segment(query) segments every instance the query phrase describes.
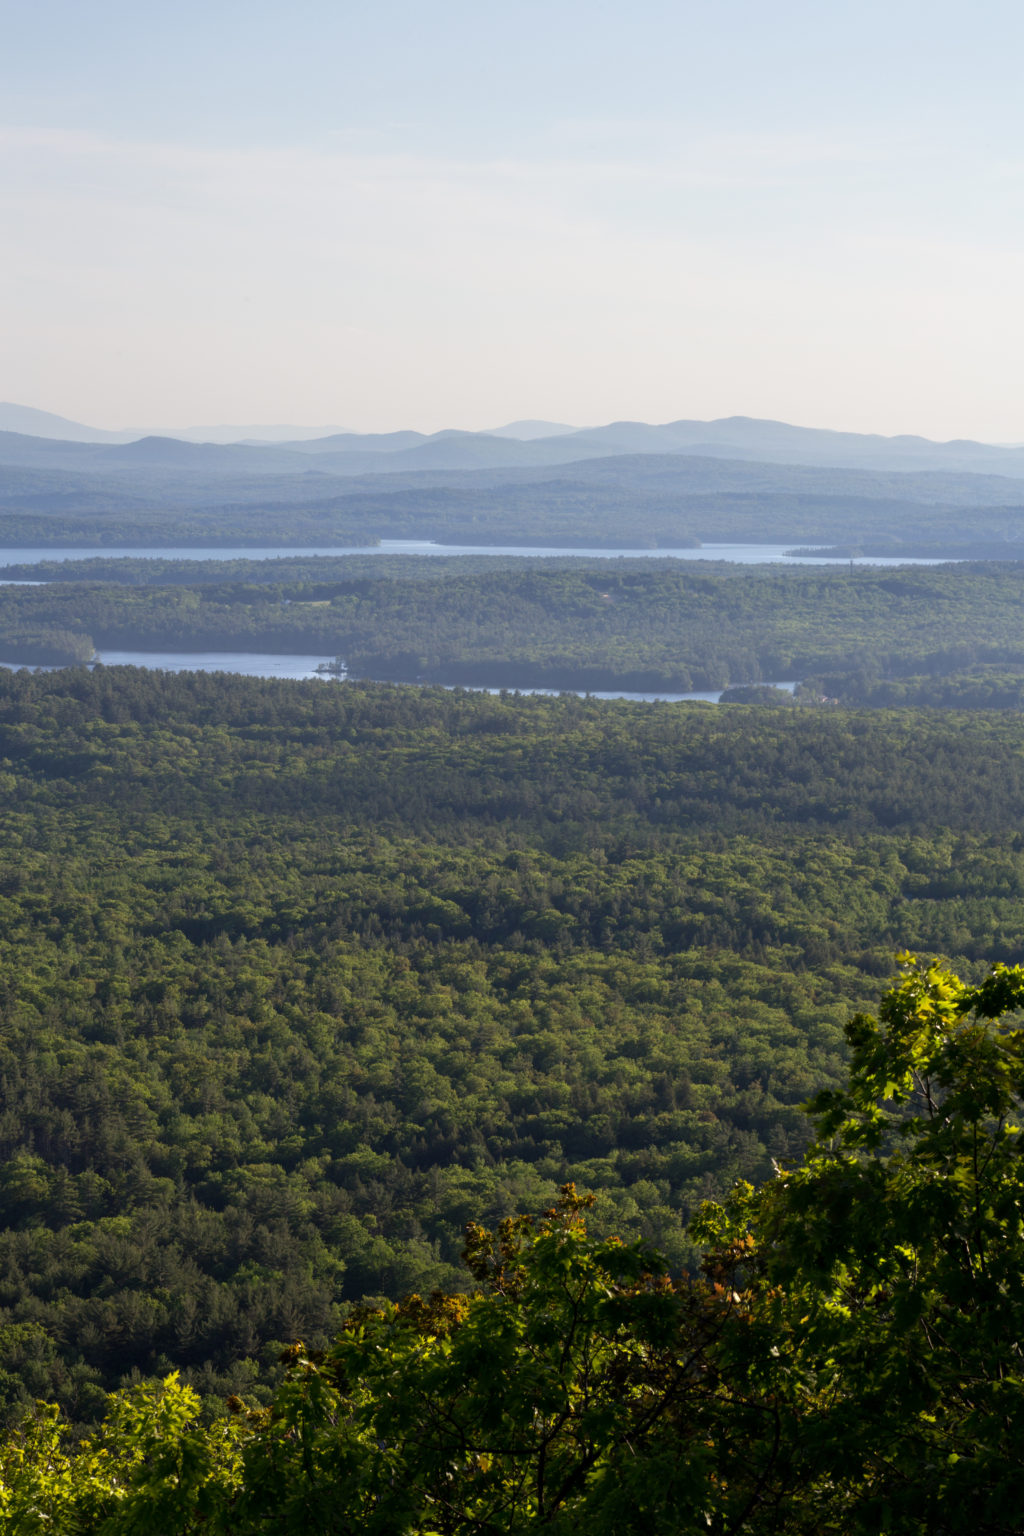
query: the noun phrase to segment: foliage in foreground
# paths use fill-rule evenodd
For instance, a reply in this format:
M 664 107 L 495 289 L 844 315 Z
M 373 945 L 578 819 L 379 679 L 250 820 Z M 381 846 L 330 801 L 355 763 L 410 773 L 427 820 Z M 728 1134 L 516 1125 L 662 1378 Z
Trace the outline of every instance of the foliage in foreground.
M 1024 1090 L 1024 1029 L 1005 1016 L 1024 1006 L 1024 970 L 999 966 L 977 987 L 909 961 L 876 1018 L 853 1019 L 850 1084 L 813 1102 L 818 1138 L 800 1169 L 703 1211 L 695 1232 L 708 1245 L 701 1278 L 673 1280 L 651 1249 L 589 1238 L 573 1186 L 541 1222 L 510 1218 L 494 1232 L 470 1226 L 465 1258 L 477 1288 L 468 1296 L 435 1295 L 356 1315 L 330 1350 L 317 1356 L 295 1347 L 291 1374 L 270 1409 L 251 1413 L 235 1398 L 226 1417 L 204 1428 L 196 1396 L 174 1378 L 114 1398 L 99 1438 L 72 1449 L 63 1444 L 55 1411 L 43 1408 L 0 1450 L 0 1514 L 12 1536 L 33 1533 L 280 1532 L 458 1536 L 543 1526 L 554 1532 L 633 1532 L 998 1533 L 1018 1531 L 1024 1490 L 1023 1231 L 1019 1117 Z

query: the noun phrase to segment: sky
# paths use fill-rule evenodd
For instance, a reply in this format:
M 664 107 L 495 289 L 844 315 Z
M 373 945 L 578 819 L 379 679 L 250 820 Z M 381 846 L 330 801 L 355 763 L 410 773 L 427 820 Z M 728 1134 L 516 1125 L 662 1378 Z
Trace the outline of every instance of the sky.
M 1024 6 L 987 0 L 830 4 L 825 0 L 519 0 L 513 4 L 367 0 L 146 0 L 0 0 L 0 398 L 108 428 L 234 422 L 339 425 L 356 431 L 482 429 L 523 417 L 578 424 L 748 415 L 849 430 L 1024 442 L 1024 93 L 1020 88 Z

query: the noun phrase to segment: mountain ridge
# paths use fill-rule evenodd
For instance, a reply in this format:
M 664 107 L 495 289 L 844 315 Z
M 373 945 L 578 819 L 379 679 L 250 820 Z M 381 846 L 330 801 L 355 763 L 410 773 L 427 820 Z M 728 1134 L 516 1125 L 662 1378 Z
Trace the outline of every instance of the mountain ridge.
M 131 455 L 138 460 L 185 463 L 188 456 L 167 446 L 177 442 L 202 450 L 218 447 L 259 455 L 248 463 L 273 473 L 292 466 L 298 456 L 317 458 L 320 467 L 333 474 L 391 473 L 398 470 L 549 466 L 623 454 L 678 453 L 847 468 L 969 471 L 1024 478 L 1024 447 L 986 443 L 962 437 L 939 442 L 916 434 L 884 435 L 796 425 L 773 419 L 735 415 L 707 421 L 683 418 L 659 424 L 623 419 L 588 428 L 572 428 L 549 422 L 522 420 L 486 432 L 449 428 L 431 434 L 408 429 L 384 433 L 362 433 L 304 428 L 285 438 L 286 427 L 206 428 L 109 431 L 84 425 L 31 407 L 0 403 L 0 434 L 6 441 L 6 460 L 11 463 L 11 436 L 34 440 L 34 447 L 22 442 L 23 462 L 42 465 L 51 451 L 65 464 L 72 455 L 66 445 L 102 450 L 148 444 Z M 223 458 L 224 467 L 247 462 L 239 452 Z M 196 453 L 194 462 L 213 463 L 213 455 Z M 225 435 L 235 431 L 245 435 L 228 441 Z

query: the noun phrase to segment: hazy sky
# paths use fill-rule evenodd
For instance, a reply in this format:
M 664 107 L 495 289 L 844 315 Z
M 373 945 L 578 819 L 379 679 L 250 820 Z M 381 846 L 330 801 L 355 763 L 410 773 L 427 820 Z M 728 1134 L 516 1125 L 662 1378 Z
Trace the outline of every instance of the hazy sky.
M 397 0 L 132 0 L 0 0 L 0 397 L 104 426 L 238 422 L 340 423 L 355 429 L 485 427 L 528 415 L 575 423 L 745 414 L 860 430 L 1024 441 L 1024 95 L 1020 82 L 1024 9 L 1017 3 L 793 0 L 548 0 L 499 5 Z

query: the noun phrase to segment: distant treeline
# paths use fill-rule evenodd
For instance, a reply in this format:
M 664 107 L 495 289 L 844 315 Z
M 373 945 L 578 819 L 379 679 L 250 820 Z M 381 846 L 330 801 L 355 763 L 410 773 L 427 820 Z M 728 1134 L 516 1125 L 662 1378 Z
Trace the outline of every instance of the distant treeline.
M 149 465 L 122 466 L 117 473 L 0 464 L 0 544 L 105 544 L 133 542 L 141 545 L 247 543 L 360 545 L 386 538 L 427 539 L 453 543 L 676 548 L 699 541 L 825 544 L 897 554 L 921 551 L 1019 560 L 1024 552 L 1024 493 L 1013 479 L 966 473 L 899 473 L 761 463 L 674 454 L 630 454 L 544 468 L 431 471 L 338 475 L 310 455 L 307 472 L 274 474 Z
M 796 702 L 829 702 L 861 707 L 894 708 L 917 706 L 946 709 L 1024 709 L 1024 669 L 995 666 L 975 666 L 944 676 L 907 676 L 883 678 L 871 669 L 808 678 L 796 690 Z
M 0 587 L 0 641 L 11 656 L 14 637 L 29 631 L 61 631 L 99 649 L 258 650 L 339 656 L 353 677 L 493 686 L 684 691 L 843 674 L 855 681 L 818 691 L 858 703 L 899 703 L 901 694 L 870 693 L 856 678 L 946 677 L 979 666 L 1014 669 L 1024 665 L 1024 564 L 967 564 L 905 568 L 743 566 L 669 561 L 519 561 L 468 569 L 456 558 L 392 566 L 390 557 L 363 557 L 355 575 L 344 560 L 325 562 L 317 581 L 308 563 L 298 561 L 295 580 L 214 582 L 207 567 L 196 584 L 183 585 L 186 562 L 157 571 L 174 585 L 142 585 L 142 562 L 128 562 L 127 581 Z M 905 702 L 937 702 L 911 690 Z M 111 561 L 107 574 L 121 574 L 120 563 Z M 252 561 L 235 573 L 250 578 Z

